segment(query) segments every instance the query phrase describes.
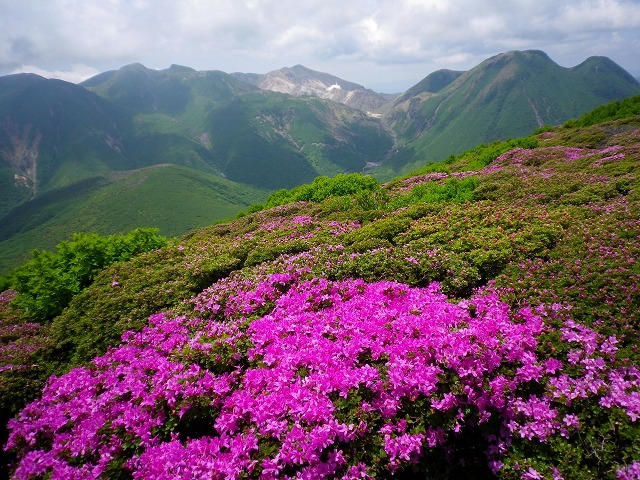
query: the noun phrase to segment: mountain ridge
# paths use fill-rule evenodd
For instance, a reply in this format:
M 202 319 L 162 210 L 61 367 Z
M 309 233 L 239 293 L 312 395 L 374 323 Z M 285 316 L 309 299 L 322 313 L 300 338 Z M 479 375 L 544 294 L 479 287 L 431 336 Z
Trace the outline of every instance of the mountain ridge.
M 541 51 L 513 51 L 491 57 L 467 72 L 441 70 L 432 73 L 398 97 L 391 98 L 375 112 L 363 111 L 333 99 L 269 91 L 219 70 L 199 71 L 178 64 L 156 71 L 137 63 L 97 75 L 78 85 L 28 74 L 0 77 L 0 224 L 4 230 L 29 234 L 13 209 L 40 195 L 62 189 L 67 192 L 88 179 L 163 164 L 174 164 L 190 169 L 192 174 L 212 175 L 232 182 L 232 190 L 245 188 L 249 195 L 232 194 L 238 211 L 276 190 L 311 182 L 316 176 L 334 176 L 341 173 L 364 172 L 387 180 L 481 143 L 526 135 L 545 123 L 558 124 L 606 101 L 640 93 L 640 84 L 612 60 L 592 56 L 576 67 L 562 68 Z M 275 77 L 299 93 L 306 84 L 334 96 L 369 92 L 360 85 L 298 65 L 280 71 Z M 197 226 L 233 213 L 221 190 L 210 192 L 216 202 L 205 202 L 208 209 L 220 205 L 220 210 L 179 224 Z M 43 207 L 57 227 L 48 230 L 60 232 L 69 221 L 55 209 Z M 19 242 L 8 239 L 1 244 L 5 252 L 15 252 Z M 189 183 L 182 170 L 176 183 Z M 148 218 L 164 218 L 165 211 Z M 62 238 L 48 239 L 49 246 Z M 109 210 L 125 211 L 110 204 Z M 94 203 L 98 217 L 101 204 Z
M 618 96 L 622 98 L 640 93 L 640 83 L 610 59 L 604 60 L 600 57 L 591 57 L 575 67 L 562 67 L 549 58 L 546 53 L 538 50 L 511 51 L 488 58 L 475 67 L 459 75 L 436 93 L 417 91 L 413 97 L 404 97 L 386 117 L 399 137 L 401 153 L 389 166 L 395 174 L 417 168 L 418 164 L 412 158 L 419 157 L 424 161 L 441 161 L 448 155 L 458 153 L 477 144 L 521 136 L 521 132 L 532 131 L 546 124 L 556 125 L 609 101 Z
M 302 96 L 311 95 L 345 104 L 350 107 L 365 111 L 375 111 L 390 101 L 395 95 L 379 93 L 358 84 L 350 82 L 330 74 L 313 70 L 298 64 L 291 67 L 286 67 L 263 74 L 231 73 L 234 77 L 250 83 L 264 90 L 286 93 L 295 96 Z

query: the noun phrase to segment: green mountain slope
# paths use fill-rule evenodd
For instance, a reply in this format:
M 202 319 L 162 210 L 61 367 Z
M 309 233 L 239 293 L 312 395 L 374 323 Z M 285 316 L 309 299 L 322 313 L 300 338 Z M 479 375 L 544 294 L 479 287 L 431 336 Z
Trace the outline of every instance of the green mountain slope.
M 60 189 L 53 190 L 15 208 L 1 219 L 0 238 L 0 270 L 5 272 L 28 259 L 33 249 L 50 249 L 62 240 L 68 239 L 73 232 L 98 233 L 104 235 L 127 232 L 141 226 L 159 228 L 162 235 L 169 236 L 181 235 L 190 230 L 233 217 L 238 211 L 264 199 L 268 192 L 185 167 L 167 163 L 130 171 L 110 173 L 84 180 Z
M 417 168 L 426 161 L 441 161 L 449 155 L 459 153 L 478 144 L 522 136 L 544 125 L 555 125 L 582 114 L 601 104 L 640 93 L 640 83 L 609 59 L 594 56 L 575 68 L 565 68 L 557 65 L 542 51 L 512 51 L 490 58 L 461 75 L 438 92 L 420 89 L 410 99 L 404 96 L 387 118 L 399 137 L 400 153 L 377 172 L 381 175 L 387 176 Z
M 268 469 L 291 476 L 405 478 L 538 478 L 607 479 L 632 478 L 640 462 L 640 354 L 637 343 L 640 332 L 640 105 L 637 97 L 593 111 L 592 115 L 516 141 L 479 146 L 452 159 L 379 186 L 364 181 L 360 192 L 286 204 L 191 232 L 170 245 L 106 267 L 59 315 L 37 324 L 11 302 L 16 292 L 4 291 L 0 297 L 2 415 L 7 419 L 35 397 L 49 375 L 55 374 L 40 398 L 10 424 L 9 451 L 23 473 L 102 472 L 110 478 L 133 476 L 152 478 L 179 473 L 260 476 Z M 183 167 L 160 167 L 140 173 L 149 174 Z
M 423 93 L 436 93 L 438 92 L 450 84 L 465 72 L 443 69 L 432 73 L 409 89 L 396 99 L 393 101 L 395 106 Z
M 272 92 L 262 91 L 223 72 L 199 72 L 183 67 L 174 66 L 157 72 L 135 63 L 107 75 L 88 80 L 84 85 L 105 98 L 131 111 L 133 127 L 128 141 L 135 156 L 173 163 L 181 156 L 184 162 L 204 162 L 212 169 L 232 180 L 272 189 L 287 187 L 310 181 L 316 176 L 361 170 L 369 162 L 380 161 L 392 146 L 391 138 L 379 121 L 341 105 L 315 98 L 295 98 Z M 181 142 L 193 142 L 192 151 L 187 155 Z
M 40 77 L 19 75 L 0 77 L 0 154 L 0 181 L 3 187 L 0 197 L 0 216 L 25 199 L 33 198 L 50 190 L 72 184 L 76 181 L 103 172 L 126 169 L 130 164 L 122 154 L 117 125 L 122 117 L 118 108 L 82 87 L 62 81 L 45 79 Z

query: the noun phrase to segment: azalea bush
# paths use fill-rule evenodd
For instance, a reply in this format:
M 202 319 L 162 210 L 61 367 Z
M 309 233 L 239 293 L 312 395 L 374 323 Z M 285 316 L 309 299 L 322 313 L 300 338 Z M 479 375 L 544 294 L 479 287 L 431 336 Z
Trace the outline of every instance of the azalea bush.
M 7 447 L 19 455 L 14 478 L 97 478 L 368 478 L 421 471 L 423 475 L 500 474 L 506 462 L 516 463 L 523 479 L 562 473 L 556 464 L 532 463 L 511 453 L 512 446 L 526 441 L 538 448 L 547 443 L 568 443 L 580 434 L 583 402 L 599 405 L 594 411 L 616 416 L 623 430 L 640 418 L 640 369 L 618 363 L 615 335 L 605 338 L 567 318 L 555 328 L 551 319 L 564 319 L 562 305 L 513 311 L 490 289 L 457 304 L 449 302 L 436 283 L 417 289 L 396 282 L 330 281 L 320 278 L 302 279 L 306 271 L 293 269 L 286 273 L 270 274 L 240 286 L 227 283 L 202 294 L 195 303 L 199 318 L 154 314 L 143 331 L 125 333 L 122 345 L 82 367 L 50 380 L 40 399 L 28 405 L 10 425 L 11 433 Z M 596 472 L 603 478 L 636 468 L 637 446 L 627 440 Z M 546 355 L 543 340 L 553 334 L 569 347 L 555 355 Z

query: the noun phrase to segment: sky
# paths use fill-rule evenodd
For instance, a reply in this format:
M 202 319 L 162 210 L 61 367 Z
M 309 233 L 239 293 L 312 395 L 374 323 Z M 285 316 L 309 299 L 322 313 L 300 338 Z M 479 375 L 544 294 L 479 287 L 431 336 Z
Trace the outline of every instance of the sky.
M 379 92 L 396 93 L 404 91 L 438 69 L 468 70 L 489 57 L 506 51 L 536 49 L 544 51 L 563 68 L 576 66 L 591 56 L 607 56 L 636 77 L 640 77 L 640 0 L 117 0 L 0 0 L 0 75 L 29 72 L 77 83 L 98 73 L 138 62 L 151 69 L 164 69 L 173 64 L 188 66 L 198 70 L 262 73 L 298 64 L 354 82 Z

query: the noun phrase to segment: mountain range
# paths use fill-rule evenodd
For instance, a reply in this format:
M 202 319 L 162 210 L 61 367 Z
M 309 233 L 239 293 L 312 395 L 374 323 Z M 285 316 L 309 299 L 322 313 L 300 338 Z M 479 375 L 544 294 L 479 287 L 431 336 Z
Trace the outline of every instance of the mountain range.
M 138 479 L 197 478 L 454 479 L 637 479 L 640 463 L 640 161 L 640 95 L 603 105 L 558 127 L 547 127 L 525 137 L 483 145 L 384 184 L 362 174 L 340 175 L 272 194 L 263 209 L 171 239 L 158 238 L 146 229 L 122 236 L 76 235 L 53 252 L 43 252 L 0 280 L 0 445 L 0 478 L 79 478 Z
M 356 109 L 367 111 L 375 111 L 397 96 L 375 92 L 362 86 L 339 78 L 329 74 L 315 71 L 299 65 L 289 68 L 287 67 L 264 74 L 231 73 L 235 77 L 246 82 L 257 86 L 263 90 L 285 93 L 296 96 L 306 96 L 310 95 L 339 102 Z
M 156 71 L 134 63 L 96 76 L 78 85 L 28 74 L 0 76 L 0 272 L 24 260 L 32 248 L 49 248 L 75 231 L 95 231 L 102 234 L 117 233 L 144 226 L 158 227 L 164 235 L 174 235 L 233 216 L 236 212 L 265 199 L 270 192 L 310 182 L 316 177 L 364 170 L 383 180 L 401 175 L 430 162 L 437 162 L 479 144 L 524 135 L 543 125 L 561 123 L 606 102 L 640 94 L 640 83 L 607 57 L 591 57 L 574 68 L 563 68 L 541 51 L 515 51 L 493 56 L 467 72 L 444 70 L 434 72 L 400 95 L 387 95 L 299 65 L 262 74 L 201 71 L 178 65 Z

